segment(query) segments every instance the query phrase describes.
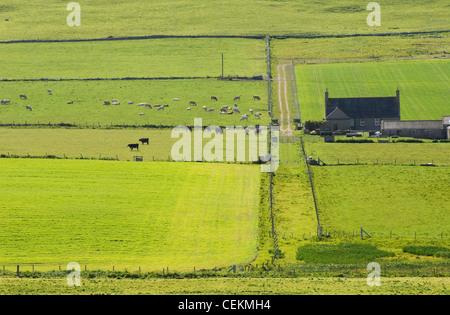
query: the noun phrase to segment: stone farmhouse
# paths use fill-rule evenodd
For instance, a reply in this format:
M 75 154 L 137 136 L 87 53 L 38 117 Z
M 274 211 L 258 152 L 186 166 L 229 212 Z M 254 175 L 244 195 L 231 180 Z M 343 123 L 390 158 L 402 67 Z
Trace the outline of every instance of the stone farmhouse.
M 382 125 L 381 130 L 383 136 L 392 137 L 390 136 L 408 137 L 422 139 L 450 139 L 450 116 L 443 116 L 442 120 L 428 120 L 406 121 L 400 121 L 386 120 L 382 121 Z

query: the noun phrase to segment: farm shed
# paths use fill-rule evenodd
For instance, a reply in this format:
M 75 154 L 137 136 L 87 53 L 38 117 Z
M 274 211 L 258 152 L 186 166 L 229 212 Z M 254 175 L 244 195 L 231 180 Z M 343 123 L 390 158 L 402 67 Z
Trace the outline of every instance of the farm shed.
M 383 136 L 394 136 L 409 137 L 423 139 L 447 139 L 450 137 L 448 128 L 450 125 L 450 116 L 444 116 L 442 120 L 428 120 L 406 121 L 382 121 L 382 132 Z
M 341 130 L 368 131 L 381 131 L 381 121 L 386 120 L 400 120 L 400 91 L 397 89 L 395 97 L 371 97 L 349 98 L 330 98 L 328 90 L 325 93 L 325 128 L 332 131 Z

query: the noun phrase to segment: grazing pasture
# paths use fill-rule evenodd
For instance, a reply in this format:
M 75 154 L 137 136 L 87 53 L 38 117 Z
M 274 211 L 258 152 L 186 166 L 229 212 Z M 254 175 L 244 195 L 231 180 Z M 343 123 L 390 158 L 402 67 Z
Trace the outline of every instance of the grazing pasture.
M 325 90 L 328 89 L 330 98 L 337 97 L 364 97 L 395 96 L 395 92 L 398 86 L 400 92 L 401 114 L 401 120 L 423 120 L 442 119 L 442 115 L 448 115 L 448 106 L 447 101 L 450 97 L 449 86 L 450 60 L 411 60 L 409 61 L 395 61 L 309 65 L 297 65 L 296 70 L 297 86 L 301 110 L 302 120 L 323 120 L 325 113 L 324 105 L 325 101 Z
M 450 209 L 448 202 L 448 186 L 447 179 L 450 174 L 450 167 L 393 166 L 387 165 L 359 165 L 357 166 L 345 166 L 313 167 L 315 188 L 321 223 L 328 230 L 352 232 L 357 231 L 362 227 L 370 234 L 389 236 L 390 230 L 395 236 L 414 237 L 416 231 L 420 237 L 438 237 L 442 232 L 448 236 L 450 224 L 448 213 Z
M 138 163 L 107 161 L 0 159 L 0 193 L 2 197 L 0 208 L 0 250 L 1 264 L 29 264 L 66 265 L 73 262 L 104 270 L 113 266 L 135 270 L 141 265 L 143 271 L 158 271 L 168 267 L 180 270 L 198 268 L 209 268 L 247 263 L 257 256 L 257 247 L 260 172 L 257 166 L 216 164 L 176 163 Z
M 0 82 L 0 98 L 6 98 L 12 101 L 7 105 L 0 105 L 0 124 L 62 124 L 72 124 L 79 127 L 105 127 L 113 125 L 141 126 L 145 125 L 164 126 L 194 125 L 194 118 L 203 118 L 203 125 L 212 125 L 229 126 L 240 125 L 240 114 L 231 110 L 237 105 L 241 114 L 249 113 L 251 109 L 262 113 L 260 120 L 250 115 L 248 125 L 263 124 L 268 124 L 270 120 L 268 113 L 267 88 L 267 83 L 263 81 L 225 81 L 214 79 L 200 79 L 196 80 L 134 80 L 112 81 L 74 81 L 52 82 Z M 233 114 L 220 114 L 220 109 L 223 105 L 231 108 L 228 112 Z M 256 94 L 261 96 L 261 101 L 255 101 L 252 96 Z M 27 100 L 20 99 L 19 94 L 27 94 Z M 233 100 L 236 95 L 242 96 L 240 101 Z M 27 112 L 25 106 L 31 106 L 33 110 Z M 210 101 L 213 95 L 217 97 L 218 101 Z M 47 89 L 52 89 L 52 95 L 47 95 Z M 151 107 L 139 106 L 146 102 Z M 112 105 L 115 99 L 121 105 Z M 158 110 L 158 105 L 168 107 Z M 191 105 L 189 101 L 195 101 L 197 105 Z M 215 112 L 208 112 L 209 109 L 215 109 Z M 181 101 L 173 101 L 176 97 Z M 106 100 L 110 105 L 104 105 Z M 133 105 L 127 102 L 133 100 Z
M 0 54 L 2 58 L 2 66 L 0 74 L 0 79 L 39 79 L 43 78 L 56 79 L 114 78 L 190 77 L 219 77 L 222 73 L 222 52 L 224 56 L 224 76 L 245 76 L 249 77 L 262 75 L 266 73 L 265 50 L 265 41 L 252 39 L 234 39 L 224 38 L 216 39 L 194 38 L 168 38 L 164 39 L 136 40 L 105 42 L 23 43 L 17 44 L 0 45 Z
M 159 1 L 134 0 L 132 7 L 127 2 L 100 0 L 87 4 L 81 3 L 81 27 L 67 27 L 66 18 L 69 13 L 66 9 L 68 3 L 54 0 L 48 1 L 39 0 L 32 6 L 25 0 L 17 0 L 10 4 L 0 6 L 0 36 L 3 40 L 20 39 L 77 38 L 81 39 L 102 37 L 141 36 L 165 34 L 174 35 L 258 35 L 275 34 L 282 35 L 301 34 L 305 35 L 328 34 L 347 34 L 362 33 L 367 34 L 393 32 L 438 30 L 447 30 L 449 22 L 447 11 L 448 2 L 444 0 L 436 0 L 432 2 L 417 2 L 412 3 L 399 0 L 394 0 L 382 6 L 382 22 L 380 27 L 369 27 L 366 20 L 370 12 L 366 10 L 368 2 L 360 2 L 352 0 L 333 1 L 325 3 L 300 0 L 274 1 L 276 0 L 252 1 L 229 0 L 225 1 L 212 0 L 201 4 L 193 0 L 171 0 Z
M 182 138 L 178 134 L 172 138 L 172 129 L 89 129 L 85 128 L 79 129 L 53 128 L 0 128 L 0 156 L 41 157 L 47 156 L 59 158 L 76 159 L 117 159 L 121 161 L 133 161 L 135 156 L 141 156 L 144 162 L 154 161 L 172 161 L 171 151 L 174 144 Z M 235 136 L 234 148 L 227 144 L 226 129 L 223 133 L 223 161 L 226 161 L 227 151 L 234 149 L 235 162 L 237 160 L 239 140 Z M 238 162 L 250 162 L 249 155 L 249 136 L 245 136 L 245 161 Z M 202 142 L 204 150 L 207 144 L 214 140 L 214 135 L 207 139 L 204 131 Z M 194 161 L 194 134 L 191 133 L 191 160 Z M 130 150 L 127 144 L 139 144 L 139 150 Z M 142 138 L 148 138 L 148 145 L 141 142 Z

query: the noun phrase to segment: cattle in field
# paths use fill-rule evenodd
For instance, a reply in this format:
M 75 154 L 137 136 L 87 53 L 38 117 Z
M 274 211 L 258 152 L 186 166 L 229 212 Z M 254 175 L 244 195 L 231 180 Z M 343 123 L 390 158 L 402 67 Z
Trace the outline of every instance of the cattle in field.
M 6 99 L 2 99 L 0 102 L 2 104 L 6 104 L 4 105 L 9 104 L 10 104 L 10 100 Z
M 253 95 L 253 99 L 258 101 L 262 100 L 261 99 L 259 96 L 255 95 Z
M 111 105 L 111 102 L 109 101 L 104 101 L 103 105 Z
M 240 96 L 235 96 L 237 97 L 234 97 L 233 101 L 235 101 L 240 100 Z
M 20 99 L 27 100 L 27 96 L 25 94 L 21 94 L 20 97 Z
M 128 146 L 131 150 L 131 152 L 134 148 L 135 149 L 139 150 L 139 144 L 128 144 Z
M 146 144 L 149 145 L 149 138 L 142 138 L 138 140 L 142 143 L 142 145 Z
M 190 100 L 189 105 L 196 106 L 197 106 L 197 103 L 195 101 L 191 101 Z
M 211 101 L 218 101 L 217 97 L 213 96 L 211 96 Z
M 26 109 L 27 110 L 32 111 L 32 110 L 31 106 L 28 106 L 27 104 Z

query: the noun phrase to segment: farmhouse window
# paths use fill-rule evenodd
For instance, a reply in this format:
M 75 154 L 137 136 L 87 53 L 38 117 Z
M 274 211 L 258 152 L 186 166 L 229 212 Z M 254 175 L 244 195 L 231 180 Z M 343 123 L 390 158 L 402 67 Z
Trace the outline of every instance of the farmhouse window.
M 375 118 L 375 126 L 380 126 L 381 124 L 381 119 L 379 118 Z
M 355 126 L 355 121 L 356 120 L 352 119 L 350 121 L 350 126 L 353 127 Z
M 364 119 L 360 119 L 360 126 L 363 127 L 365 126 L 365 120 Z

